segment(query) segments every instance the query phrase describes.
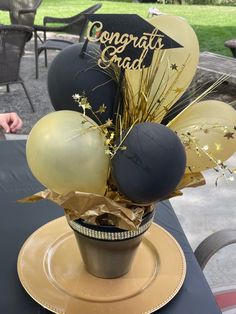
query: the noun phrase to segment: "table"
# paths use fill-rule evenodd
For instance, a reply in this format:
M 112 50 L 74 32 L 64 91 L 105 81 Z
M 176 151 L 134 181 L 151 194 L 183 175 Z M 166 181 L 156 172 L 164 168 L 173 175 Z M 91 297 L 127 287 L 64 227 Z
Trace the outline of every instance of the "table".
M 220 78 L 221 76 L 225 75 L 229 75 L 229 76 L 226 81 L 232 84 L 236 84 L 236 59 L 234 58 L 221 55 L 210 52 L 202 52 L 200 55 L 199 63 L 198 65 L 198 69 L 202 71 L 202 73 L 206 75 L 209 80 L 209 75 L 212 79 L 216 80 Z
M 42 187 L 33 177 L 27 165 L 25 157 L 25 140 L 17 141 L 0 141 L 0 194 L 1 208 L 0 231 L 0 247 L 1 251 L 0 266 L 1 271 L 0 290 L 0 313 L 9 314 L 46 314 L 51 313 L 34 302 L 22 287 L 17 275 L 16 265 L 18 253 L 21 247 L 29 235 L 39 227 L 49 221 L 63 215 L 63 210 L 57 205 L 45 200 L 39 202 L 28 204 L 22 204 L 15 202 L 19 199 L 42 190 Z M 174 299 L 156 313 L 161 314 L 220 314 L 221 312 L 216 304 L 213 296 L 205 278 L 196 260 L 189 244 L 174 212 L 169 202 L 161 202 L 155 215 L 155 220 L 175 237 L 183 249 L 186 258 L 187 266 L 187 272 L 185 281 L 180 291 Z

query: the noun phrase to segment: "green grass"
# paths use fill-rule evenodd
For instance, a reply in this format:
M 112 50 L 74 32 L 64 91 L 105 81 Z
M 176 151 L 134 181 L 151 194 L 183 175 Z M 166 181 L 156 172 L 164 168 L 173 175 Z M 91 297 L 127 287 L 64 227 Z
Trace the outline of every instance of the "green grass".
M 135 13 L 145 18 L 147 18 L 148 9 L 152 6 L 157 6 L 162 12 L 183 17 L 191 24 L 198 37 L 201 51 L 209 51 L 230 56 L 231 55 L 230 50 L 224 47 L 224 41 L 229 39 L 236 38 L 236 7 L 224 6 L 190 5 L 159 5 L 151 4 L 108 1 L 102 1 L 103 7 L 98 11 L 101 13 Z M 38 8 L 36 19 L 36 24 L 41 24 L 44 16 L 59 16 L 63 17 L 73 15 L 94 4 L 99 1 L 58 0 L 44 0 L 42 5 Z M 8 15 L 4 12 L 0 12 L 0 23 L 6 24 L 9 23 Z

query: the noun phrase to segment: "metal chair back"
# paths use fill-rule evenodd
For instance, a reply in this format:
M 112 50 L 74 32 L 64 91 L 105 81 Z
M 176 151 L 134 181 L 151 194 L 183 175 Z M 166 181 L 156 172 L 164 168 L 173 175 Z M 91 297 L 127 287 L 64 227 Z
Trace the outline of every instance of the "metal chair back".
M 9 2 L 9 12 L 10 16 L 11 24 L 25 25 L 29 26 L 33 26 L 35 18 L 36 12 L 38 8 L 42 2 L 42 0 L 8 0 Z
M 20 83 L 23 87 L 27 97 L 29 101 L 33 111 L 34 111 L 32 104 L 26 89 L 24 83 L 20 77 L 19 73 L 20 71 L 20 66 L 21 60 L 24 50 L 25 45 L 27 41 L 31 36 L 32 32 L 32 28 L 27 26 L 17 25 L 9 25 L 11 26 L 0 25 L 0 85 L 7 85 L 7 91 L 9 91 L 9 85 L 11 84 Z

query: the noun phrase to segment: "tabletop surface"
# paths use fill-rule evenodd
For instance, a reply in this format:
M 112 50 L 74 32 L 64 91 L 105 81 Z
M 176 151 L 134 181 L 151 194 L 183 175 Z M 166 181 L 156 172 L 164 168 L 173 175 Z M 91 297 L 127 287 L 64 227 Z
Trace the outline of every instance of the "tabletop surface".
M 47 222 L 63 215 L 63 210 L 58 206 L 46 200 L 34 203 L 26 204 L 17 203 L 18 199 L 28 196 L 43 189 L 43 188 L 33 177 L 27 165 L 25 157 L 25 141 L 0 141 L 0 198 L 1 206 L 0 233 L 0 246 L 1 250 L 0 267 L 1 271 L 0 290 L 0 313 L 9 314 L 45 314 L 50 312 L 39 305 L 25 292 L 18 278 L 16 266 L 18 254 L 21 247 L 27 238 L 38 228 Z M 176 297 L 165 306 L 154 313 L 161 314 L 220 314 L 221 312 L 215 302 L 214 297 L 200 268 L 176 216 L 169 202 L 163 202 L 158 205 L 155 215 L 155 221 L 163 227 L 174 236 L 181 246 L 185 255 L 187 266 L 187 271 L 185 280 L 183 285 Z
M 217 79 L 223 75 L 230 75 L 227 79 L 227 81 L 233 83 L 231 84 L 236 84 L 236 59 L 232 57 L 229 57 L 217 54 L 210 52 L 201 52 L 198 67 L 199 69 L 207 72 L 208 73 L 210 72 L 212 78 Z

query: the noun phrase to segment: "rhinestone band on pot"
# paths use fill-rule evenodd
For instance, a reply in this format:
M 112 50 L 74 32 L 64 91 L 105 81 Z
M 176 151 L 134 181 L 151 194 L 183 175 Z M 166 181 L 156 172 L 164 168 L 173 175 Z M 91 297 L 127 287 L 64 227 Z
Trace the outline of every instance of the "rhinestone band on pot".
M 139 227 L 138 230 L 125 231 L 117 232 L 111 232 L 99 231 L 88 228 L 79 224 L 74 221 L 70 221 L 69 223 L 72 228 L 82 234 L 89 237 L 101 240 L 111 240 L 109 241 L 118 240 L 122 240 L 132 238 L 141 234 L 147 230 L 150 226 L 152 222 L 152 219 L 145 224 Z

